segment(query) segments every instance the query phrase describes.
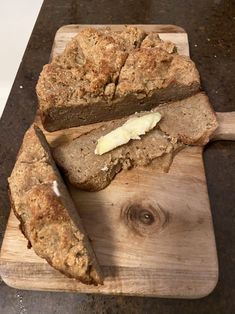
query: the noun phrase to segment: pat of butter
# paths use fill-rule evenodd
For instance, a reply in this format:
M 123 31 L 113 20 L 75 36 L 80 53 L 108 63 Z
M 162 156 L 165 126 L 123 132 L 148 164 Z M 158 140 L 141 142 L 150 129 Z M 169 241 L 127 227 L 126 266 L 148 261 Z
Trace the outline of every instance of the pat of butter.
M 95 154 L 101 155 L 114 149 L 117 147 L 127 143 L 131 140 L 141 139 L 139 135 L 143 135 L 147 132 L 154 128 L 161 118 L 161 114 L 157 112 L 153 113 L 147 114 L 140 117 L 135 117 L 131 118 L 125 122 L 122 126 L 117 128 L 104 136 L 100 137 L 95 150 Z

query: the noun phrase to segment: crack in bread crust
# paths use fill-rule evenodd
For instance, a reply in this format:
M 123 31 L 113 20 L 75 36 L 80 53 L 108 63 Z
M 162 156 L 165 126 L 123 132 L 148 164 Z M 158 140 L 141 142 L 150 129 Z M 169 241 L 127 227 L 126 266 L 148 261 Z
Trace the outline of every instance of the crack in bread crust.
M 181 99 L 196 93 L 200 87 L 199 75 L 194 63 L 187 57 L 178 55 L 174 44 L 162 41 L 156 33 L 147 34 L 135 27 L 126 27 L 121 33 L 89 28 L 82 31 L 68 43 L 64 52 L 53 59 L 51 64 L 45 65 L 41 74 L 36 88 L 39 101 L 39 105 L 42 121 L 45 128 L 50 131 L 98 122 L 111 120 L 132 114 L 137 111 L 149 110 L 158 104 L 168 101 Z

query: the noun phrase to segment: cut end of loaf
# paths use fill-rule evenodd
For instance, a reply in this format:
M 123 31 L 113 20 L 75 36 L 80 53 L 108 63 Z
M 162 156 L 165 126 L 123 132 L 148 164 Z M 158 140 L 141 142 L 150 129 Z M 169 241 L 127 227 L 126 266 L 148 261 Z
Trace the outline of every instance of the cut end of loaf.
M 141 140 L 135 140 L 131 141 L 127 144 L 120 146 L 102 155 L 96 155 L 95 151 L 99 138 L 108 134 L 125 123 L 130 117 L 103 123 L 101 127 L 80 136 L 69 143 L 56 147 L 53 152 L 56 161 L 70 182 L 72 184 L 81 189 L 91 191 L 97 191 L 102 189 L 108 185 L 113 179 L 117 173 L 124 169 L 128 169 L 139 166 L 145 166 L 155 160 L 155 164 L 159 163 L 161 169 L 163 168 L 162 157 L 166 154 L 173 156 L 176 151 L 178 151 L 187 145 L 206 145 L 211 136 L 218 126 L 217 120 L 209 101 L 208 97 L 203 93 L 199 93 L 183 100 L 160 105 L 151 110 L 153 112 L 159 112 L 162 117 L 156 128 L 141 137 Z M 137 114 L 137 116 L 142 116 L 150 112 L 142 112 Z M 168 158 L 168 165 L 170 165 L 172 158 Z M 164 168 L 167 169 L 165 161 Z

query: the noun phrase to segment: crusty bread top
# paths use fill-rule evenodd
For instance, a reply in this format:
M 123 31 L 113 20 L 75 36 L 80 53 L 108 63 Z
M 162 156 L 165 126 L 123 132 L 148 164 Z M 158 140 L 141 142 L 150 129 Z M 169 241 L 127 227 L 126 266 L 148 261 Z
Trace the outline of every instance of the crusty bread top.
M 195 68 L 195 64 L 186 56 L 169 53 L 161 47 L 147 48 L 142 48 L 134 51 L 130 54 L 121 70 L 119 77 L 119 82 L 115 91 L 116 96 L 121 97 L 131 94 L 136 94 L 138 99 L 141 99 L 145 97 L 150 97 L 159 89 L 166 88 L 176 83 L 183 86 L 191 86 L 193 82 L 199 82 L 198 74 Z
M 47 260 L 52 266 L 68 276 L 75 278 L 87 284 L 97 284 L 102 283 L 102 275 L 90 244 L 81 223 L 72 200 L 63 182 L 51 156 L 50 151 L 45 138 L 39 128 L 32 126 L 26 133 L 25 137 L 14 168 L 9 180 L 10 193 L 13 204 L 14 211 L 21 224 L 21 229 L 36 253 Z
M 151 33 L 148 35 L 138 28 L 132 27 L 127 27 L 120 33 L 107 30 L 101 30 L 89 28 L 82 31 L 68 43 L 63 53 L 53 59 L 51 64 L 45 65 L 41 74 L 36 88 L 39 100 L 40 108 L 42 111 L 63 106 L 76 106 L 101 102 L 109 102 L 121 99 L 128 94 L 135 93 L 138 100 L 149 97 L 157 90 L 176 86 L 180 87 L 182 84 L 192 90 L 187 94 L 190 95 L 199 89 L 200 85 L 199 75 L 194 63 L 189 57 L 178 55 L 176 52 L 176 48 L 173 43 L 162 41 L 156 33 Z M 175 99 L 173 95 L 169 98 Z
M 105 100 L 111 100 L 115 92 L 115 84 L 118 78 L 121 68 L 124 64 L 130 50 L 140 46 L 141 41 L 146 35 L 144 32 L 136 28 L 127 27 L 122 33 L 115 33 L 111 32 L 107 29 L 103 30 L 98 30 L 91 28 L 87 28 L 83 30 L 68 43 L 63 53 L 53 59 L 51 64 L 45 65 L 41 74 L 37 87 L 37 91 L 40 102 L 40 107 L 44 108 L 52 106 L 59 106 L 74 103 L 82 103 L 90 101 L 95 103 L 101 98 Z

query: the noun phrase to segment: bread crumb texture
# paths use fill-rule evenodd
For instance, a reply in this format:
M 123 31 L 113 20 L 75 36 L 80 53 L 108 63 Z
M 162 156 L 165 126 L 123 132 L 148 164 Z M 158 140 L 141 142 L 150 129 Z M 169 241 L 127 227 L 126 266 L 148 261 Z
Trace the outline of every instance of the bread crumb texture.
M 95 150 L 99 139 L 105 136 L 125 123 L 128 118 L 124 118 L 104 123 L 101 127 L 90 132 L 82 135 L 69 143 L 61 145 L 54 149 L 54 157 L 59 166 L 64 172 L 70 182 L 79 188 L 85 190 L 94 191 L 102 189 L 110 183 L 117 173 L 124 169 L 129 169 L 139 166 L 145 166 L 149 164 L 154 160 L 157 168 L 164 171 L 168 170 L 173 158 L 175 152 L 185 147 L 185 145 L 205 145 L 209 140 L 210 136 L 218 126 L 215 113 L 214 113 L 207 96 L 203 93 L 199 93 L 195 95 L 180 101 L 160 105 L 153 109 L 152 113 L 159 112 L 162 117 L 154 129 L 141 137 L 141 140 L 132 140 L 127 144 L 117 147 L 111 151 L 107 152 L 102 155 L 95 155 Z M 132 117 L 140 117 L 146 115 L 146 111 L 136 114 Z

